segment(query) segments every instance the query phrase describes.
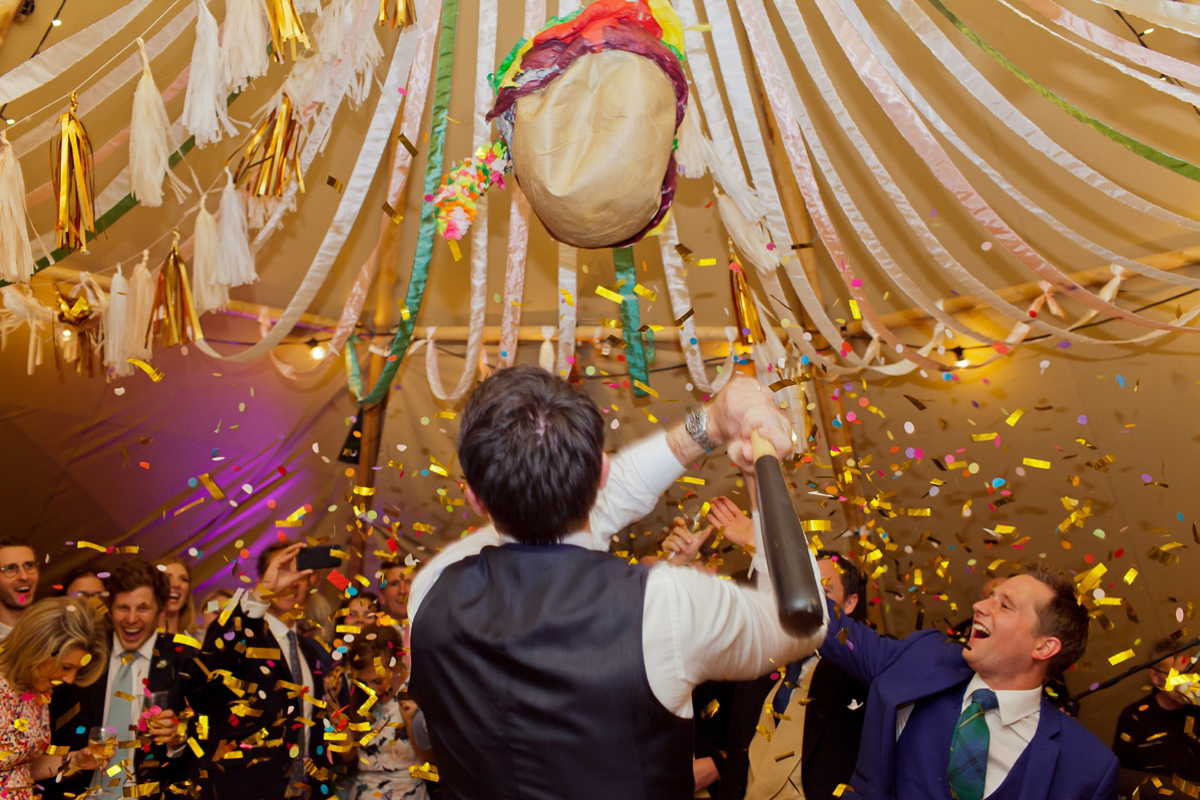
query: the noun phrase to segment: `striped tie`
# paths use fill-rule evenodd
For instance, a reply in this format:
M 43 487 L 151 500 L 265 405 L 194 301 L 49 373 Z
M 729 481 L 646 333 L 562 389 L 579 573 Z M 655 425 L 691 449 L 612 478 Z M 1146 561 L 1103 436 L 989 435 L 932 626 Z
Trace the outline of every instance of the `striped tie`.
M 977 689 L 971 694 L 969 703 L 959 717 L 952 739 L 947 773 L 952 795 L 955 800 L 982 800 L 984 793 L 990 734 L 983 712 L 998 708 L 998 701 L 994 692 L 989 689 Z

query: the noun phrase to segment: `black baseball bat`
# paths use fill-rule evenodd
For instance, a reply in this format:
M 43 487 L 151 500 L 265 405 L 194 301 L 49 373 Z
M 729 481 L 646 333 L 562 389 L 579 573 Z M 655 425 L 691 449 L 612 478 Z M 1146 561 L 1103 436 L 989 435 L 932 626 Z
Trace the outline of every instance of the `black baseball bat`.
M 824 594 L 813 568 L 809 552 L 809 543 L 793 504 L 780 462 L 772 445 L 755 431 L 752 437 L 759 517 L 761 521 L 762 543 L 776 597 L 779 617 L 783 629 L 797 637 L 810 637 L 817 633 L 824 621 Z

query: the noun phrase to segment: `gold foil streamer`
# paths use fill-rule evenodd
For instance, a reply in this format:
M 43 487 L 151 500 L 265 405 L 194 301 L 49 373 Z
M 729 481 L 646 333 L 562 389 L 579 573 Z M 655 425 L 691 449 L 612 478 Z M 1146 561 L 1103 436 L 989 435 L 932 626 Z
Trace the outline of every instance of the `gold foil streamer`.
M 280 103 L 250 136 L 247 140 L 242 157 L 234 173 L 234 183 L 240 186 L 244 183 L 253 197 L 275 196 L 281 197 L 294 176 L 298 182 L 302 193 L 305 189 L 299 165 L 300 138 L 300 126 L 299 117 L 287 92 L 281 95 Z M 291 6 L 291 0 L 269 0 L 273 2 L 285 2 Z
M 51 143 L 52 186 L 58 202 L 55 230 L 57 248 L 75 250 L 87 253 L 86 233 L 95 234 L 93 165 L 92 146 L 83 125 L 76 114 L 77 104 L 76 94 L 71 92 L 69 111 L 61 115 L 58 121 L 59 134 Z
M 748 283 L 740 265 L 735 260 L 731 259 L 729 273 L 730 287 L 739 336 L 743 345 L 751 345 L 764 341 L 765 337 L 750 291 Z
M 387 25 L 392 29 L 404 29 L 416 22 L 416 11 L 413 0 L 380 0 L 380 7 L 378 19 L 380 25 Z
M 192 340 L 187 329 L 190 322 L 194 336 L 201 336 L 186 271 L 186 265 L 179 251 L 180 234 L 176 229 L 169 255 L 160 270 L 151 319 L 146 335 L 147 343 L 152 344 L 157 339 L 167 348 Z
M 312 46 L 308 34 L 292 0 L 266 0 L 268 20 L 272 41 L 272 54 L 277 62 L 283 63 L 283 43 L 290 44 L 291 59 L 296 60 L 298 43 L 306 49 Z

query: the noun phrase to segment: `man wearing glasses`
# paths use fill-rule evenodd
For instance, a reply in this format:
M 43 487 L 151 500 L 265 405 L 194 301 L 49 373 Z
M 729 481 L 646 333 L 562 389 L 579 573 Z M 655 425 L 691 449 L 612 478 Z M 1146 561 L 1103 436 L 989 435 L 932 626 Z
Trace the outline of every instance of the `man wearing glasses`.
M 20 616 L 33 602 L 39 575 L 37 558 L 33 548 L 10 536 L 0 536 L 0 638 L 7 637 Z

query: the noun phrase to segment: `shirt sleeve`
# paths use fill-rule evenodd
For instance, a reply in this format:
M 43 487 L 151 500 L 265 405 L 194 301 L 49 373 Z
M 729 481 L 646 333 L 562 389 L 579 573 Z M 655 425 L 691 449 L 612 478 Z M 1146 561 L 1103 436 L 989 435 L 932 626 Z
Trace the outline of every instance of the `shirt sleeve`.
M 685 471 L 667 445 L 665 431 L 641 440 L 623 449 L 612 458 L 609 476 L 605 486 L 601 489 L 590 515 L 590 525 L 593 538 L 593 549 L 607 551 L 611 536 L 650 513 L 662 495 Z

